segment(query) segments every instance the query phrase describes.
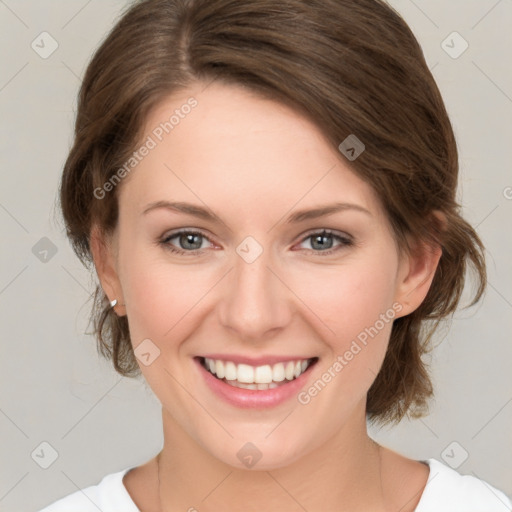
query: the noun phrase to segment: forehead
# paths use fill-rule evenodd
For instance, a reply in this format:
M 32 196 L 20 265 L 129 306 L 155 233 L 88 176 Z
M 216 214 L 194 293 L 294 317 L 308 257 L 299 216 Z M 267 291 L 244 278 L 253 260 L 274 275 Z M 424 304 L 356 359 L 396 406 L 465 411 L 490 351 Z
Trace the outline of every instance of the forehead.
M 276 206 L 288 210 L 296 204 L 303 207 L 309 204 L 320 204 L 330 201 L 354 202 L 377 213 L 382 213 L 378 199 L 372 189 L 353 172 L 344 156 L 331 146 L 316 125 L 286 105 L 263 98 L 241 87 L 214 83 L 206 86 L 198 84 L 181 93 L 168 97 L 153 109 L 146 121 L 143 139 L 151 148 L 130 174 L 124 195 L 130 198 L 129 204 L 141 206 L 149 202 L 164 199 L 183 199 L 212 201 L 211 207 L 238 207 L 239 211 L 261 210 L 263 204 L 277 214 Z

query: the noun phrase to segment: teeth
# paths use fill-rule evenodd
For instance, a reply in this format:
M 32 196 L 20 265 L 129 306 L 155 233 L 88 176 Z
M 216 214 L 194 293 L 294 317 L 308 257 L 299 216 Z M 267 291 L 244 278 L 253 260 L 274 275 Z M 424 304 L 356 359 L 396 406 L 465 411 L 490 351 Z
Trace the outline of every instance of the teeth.
M 231 386 L 245 389 L 258 390 L 263 390 L 272 389 L 278 387 L 278 384 L 272 382 L 268 384 L 251 384 L 241 383 L 236 380 L 228 381 L 225 379 L 222 380 Z
M 267 384 L 272 382 L 272 378 L 273 374 L 272 369 L 270 365 L 260 366 L 255 368 L 254 375 L 254 382 L 261 384 Z
M 285 369 L 285 375 L 287 380 L 292 380 L 294 377 L 295 364 L 292 360 L 291 362 L 288 362 Z
M 272 371 L 272 380 L 275 382 L 281 382 L 285 380 L 285 371 L 284 364 L 282 363 L 278 363 L 273 366 Z
M 205 358 L 205 368 L 220 379 L 223 379 L 234 386 L 249 389 L 271 389 L 278 386 L 275 384 L 286 380 L 290 381 L 300 376 L 309 366 L 311 360 L 290 361 L 285 363 L 279 363 L 272 365 L 266 365 L 255 367 L 245 364 L 241 364 L 237 365 L 230 361 L 216 360 Z
M 236 380 L 237 376 L 237 370 L 236 365 L 232 362 L 229 361 L 225 363 L 225 373 L 224 377 L 228 380 Z
M 254 367 L 247 365 L 243 364 L 239 364 L 237 368 L 237 380 L 242 383 L 250 384 L 255 382 L 254 377 Z

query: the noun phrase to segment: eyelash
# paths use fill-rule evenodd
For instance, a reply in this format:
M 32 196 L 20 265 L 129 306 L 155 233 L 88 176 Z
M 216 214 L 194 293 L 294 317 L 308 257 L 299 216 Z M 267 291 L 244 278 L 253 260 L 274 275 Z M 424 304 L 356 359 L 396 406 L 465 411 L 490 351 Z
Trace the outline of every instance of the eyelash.
M 302 238 L 300 242 L 301 243 L 317 235 L 329 235 L 341 242 L 337 247 L 323 251 L 317 251 L 313 249 L 305 249 L 306 251 L 316 253 L 321 256 L 328 256 L 342 249 L 342 248 L 354 245 L 354 241 L 348 235 L 342 236 L 328 229 L 323 229 L 323 230 L 311 232 Z M 159 244 L 169 251 L 176 254 L 193 256 L 201 253 L 202 249 L 186 251 L 169 244 L 169 241 L 181 235 L 199 235 L 211 242 L 208 236 L 200 231 L 188 230 L 181 230 L 170 234 L 159 241 Z

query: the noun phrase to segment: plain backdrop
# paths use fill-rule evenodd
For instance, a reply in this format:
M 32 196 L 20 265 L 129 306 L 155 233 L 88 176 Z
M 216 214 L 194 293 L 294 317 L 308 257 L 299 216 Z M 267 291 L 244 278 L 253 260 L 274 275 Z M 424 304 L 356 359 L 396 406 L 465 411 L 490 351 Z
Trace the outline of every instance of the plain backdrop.
M 94 337 L 86 334 L 95 276 L 88 273 L 71 251 L 56 210 L 56 197 L 61 170 L 71 143 L 77 91 L 86 66 L 92 54 L 127 4 L 120 0 L 0 0 L 0 113 L 1 149 L 0 222 L 2 238 L 0 269 L 0 308 L 2 336 L 0 422 L 0 509 L 5 512 L 34 511 L 64 495 L 98 482 L 106 474 L 147 461 L 162 447 L 160 405 L 144 382 L 119 377 L 96 353 Z M 487 249 L 489 288 L 480 305 L 460 311 L 436 339 L 437 347 L 429 360 L 436 394 L 429 416 L 415 421 L 405 420 L 395 428 L 369 429 L 377 441 L 415 459 L 437 458 L 456 467 L 460 473 L 476 475 L 512 496 L 512 342 L 511 186 L 512 88 L 511 50 L 512 2 L 508 0 L 394 0 L 390 3 L 401 13 L 418 38 L 444 98 L 459 144 L 461 169 L 459 195 L 465 217 L 475 226 Z M 59 46 L 47 57 L 54 44 Z

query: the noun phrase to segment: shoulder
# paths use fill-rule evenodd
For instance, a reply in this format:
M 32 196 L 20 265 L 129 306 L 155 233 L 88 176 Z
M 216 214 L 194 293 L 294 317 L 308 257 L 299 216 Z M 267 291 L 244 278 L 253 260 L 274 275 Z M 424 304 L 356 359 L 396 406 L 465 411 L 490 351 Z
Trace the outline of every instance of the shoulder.
M 443 463 L 435 459 L 429 459 L 423 462 L 429 463 L 430 471 L 429 478 L 415 512 L 512 512 L 512 502 L 504 493 L 483 480 L 470 475 L 462 475 Z
M 103 512 L 117 512 L 122 509 L 125 512 L 140 512 L 135 505 L 123 484 L 123 477 L 132 467 L 117 472 L 106 475 L 99 483 L 77 491 L 62 498 L 43 508 L 38 512 L 98 512 L 99 509 Z

